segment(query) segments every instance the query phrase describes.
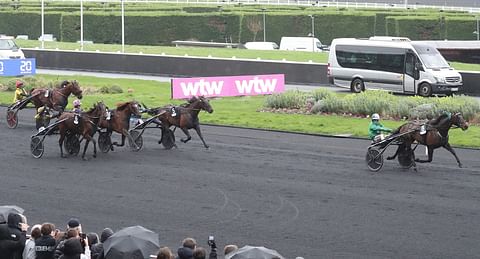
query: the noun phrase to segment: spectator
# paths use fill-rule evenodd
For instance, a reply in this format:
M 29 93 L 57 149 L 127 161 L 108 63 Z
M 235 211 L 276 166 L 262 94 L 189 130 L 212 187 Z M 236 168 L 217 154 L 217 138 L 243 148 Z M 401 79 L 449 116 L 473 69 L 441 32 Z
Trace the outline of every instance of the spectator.
M 67 223 L 67 229 L 65 233 L 57 238 L 57 245 L 54 256 L 55 259 L 58 259 L 63 253 L 64 244 L 66 240 L 68 235 L 68 231 L 72 230 L 76 230 L 78 234 L 82 233 L 82 227 L 78 219 L 76 218 L 71 218 Z
M 34 225 L 31 230 L 30 238 L 27 239 L 25 245 L 25 247 L 23 253 L 23 259 L 36 259 L 35 244 L 35 240 L 41 237 L 41 225 Z
M 159 251 L 156 258 L 159 259 L 173 259 L 175 258 L 171 250 L 167 247 L 162 247 Z
M 86 235 L 88 240 L 88 242 L 90 246 L 91 247 L 96 244 L 97 244 L 99 239 L 97 234 L 93 232 L 91 232 Z
M 26 242 L 26 232 L 29 227 L 24 216 L 20 214 L 10 213 L 7 219 L 7 225 L 4 224 L 0 225 L 0 259 L 22 259 L 22 255 Z
M 177 259 L 193 259 L 193 251 L 195 248 L 197 243 L 196 243 L 195 239 L 191 238 L 187 238 L 183 240 L 183 246 L 178 249 L 177 252 Z
M 226 256 L 231 253 L 237 250 L 238 250 L 238 246 L 234 245 L 226 245 L 224 248 L 224 255 Z
M 91 259 L 91 251 L 90 251 L 87 238 L 81 239 L 79 232 L 74 227 L 67 232 L 67 237 L 68 239 L 64 241 L 63 254 L 58 258 L 63 259 Z M 85 245 L 83 249 L 82 245 L 83 241 Z
M 208 242 L 208 246 L 209 244 L 211 251 L 210 249 L 209 259 L 217 259 L 217 248 L 216 243 L 213 236 L 210 236 Z
M 56 246 L 56 241 L 54 237 L 56 233 L 56 229 L 54 224 L 50 223 L 43 223 L 40 230 L 41 230 L 41 237 L 35 240 L 35 249 L 37 257 L 35 258 L 40 259 L 53 259 L 54 257 L 54 253 Z
M 193 254 L 193 258 L 196 259 L 206 259 L 206 250 L 202 247 L 198 247 L 194 249 Z
M 114 233 L 112 229 L 108 228 L 105 228 L 102 232 L 100 238 L 100 243 L 94 244 L 96 245 L 91 245 L 91 249 L 92 259 L 102 259 L 104 258 L 104 254 L 103 251 L 104 251 L 103 247 L 103 243 Z

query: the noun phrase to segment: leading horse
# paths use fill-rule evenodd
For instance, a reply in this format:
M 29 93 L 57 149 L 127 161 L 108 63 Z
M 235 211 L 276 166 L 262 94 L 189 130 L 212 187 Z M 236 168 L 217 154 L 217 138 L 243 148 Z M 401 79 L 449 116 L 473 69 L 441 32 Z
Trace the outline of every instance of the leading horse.
M 187 143 L 192 138 L 188 130 L 194 128 L 201 140 L 205 148 L 210 148 L 205 142 L 202 134 L 200 129 L 200 125 L 198 115 L 201 110 L 203 110 L 209 113 L 213 113 L 213 109 L 210 104 L 207 98 L 203 96 L 198 97 L 194 96 L 188 100 L 188 103 L 180 106 L 167 106 L 160 108 L 152 110 L 154 115 L 158 115 L 158 120 L 160 120 L 163 128 L 163 132 L 173 126 L 179 127 L 183 131 L 187 138 L 180 140 L 184 143 Z M 161 140 L 158 142 L 161 143 Z
M 41 88 L 32 89 L 30 95 L 33 97 L 29 100 L 34 104 L 35 108 L 46 106 L 58 112 L 57 116 L 63 112 L 68 103 L 68 97 L 72 94 L 81 100 L 82 96 L 82 91 L 77 81 L 73 80 L 74 81 L 63 81 L 60 86 L 61 87 L 51 89 Z
M 79 121 L 78 119 L 78 124 L 74 124 L 76 114 L 72 112 L 65 112 L 60 115 L 58 119 L 59 121 L 63 120 L 65 121 L 60 122 L 58 126 L 60 135 L 59 142 L 61 157 L 65 157 L 63 153 L 63 147 L 62 145 L 68 130 L 69 134 L 77 134 L 82 136 L 86 140 L 83 151 L 82 155 L 82 159 L 85 160 L 85 155 L 89 142 L 92 141 L 94 146 L 94 153 L 93 157 L 96 158 L 96 142 L 93 137 L 97 129 L 98 123 L 101 117 L 105 116 L 106 110 L 107 109 L 103 102 L 97 102 L 89 111 L 81 113 Z
M 387 158 L 389 160 L 394 159 L 398 154 L 404 150 L 414 153 L 411 147 L 414 141 L 426 146 L 428 151 L 428 160 L 415 159 L 414 162 L 425 163 L 433 161 L 433 153 L 435 149 L 442 147 L 449 151 L 455 158 L 460 168 L 463 167 L 457 155 L 449 143 L 449 130 L 454 126 L 466 130 L 469 126 L 463 117 L 461 113 L 456 113 L 452 114 L 447 112 L 434 119 L 425 124 L 426 128 L 426 132 L 422 135 L 421 128 L 423 124 L 416 121 L 409 122 L 401 126 L 394 132 L 391 134 L 404 133 L 406 134 L 402 136 L 403 144 L 399 146 L 395 154 Z

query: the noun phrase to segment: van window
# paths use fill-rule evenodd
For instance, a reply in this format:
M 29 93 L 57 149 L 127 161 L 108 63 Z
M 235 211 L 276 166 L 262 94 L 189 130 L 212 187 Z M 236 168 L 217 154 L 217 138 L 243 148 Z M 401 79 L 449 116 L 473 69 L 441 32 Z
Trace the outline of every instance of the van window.
M 380 47 L 359 46 L 337 45 L 335 50 L 336 52 L 337 60 L 340 66 L 348 68 L 356 68 L 383 71 L 397 73 L 403 73 L 404 69 L 405 53 L 403 49 L 399 49 Z
M 412 44 L 412 45 L 419 55 L 419 57 L 423 62 L 426 68 L 432 68 L 430 69 L 439 68 L 448 68 L 450 67 L 448 63 L 444 58 L 438 51 L 436 48 L 430 46 L 418 44 Z

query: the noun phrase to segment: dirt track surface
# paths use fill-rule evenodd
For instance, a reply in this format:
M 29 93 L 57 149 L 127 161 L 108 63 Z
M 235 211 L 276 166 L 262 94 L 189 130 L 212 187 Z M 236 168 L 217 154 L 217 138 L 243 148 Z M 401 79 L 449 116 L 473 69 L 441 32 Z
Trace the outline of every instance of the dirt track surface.
M 85 232 L 100 232 L 105 227 L 117 229 L 138 224 L 159 233 L 161 245 L 176 249 L 187 235 L 193 237 L 205 248 L 208 235 L 215 235 L 219 247 L 232 243 L 240 245 L 263 245 L 275 249 L 288 258 L 299 256 L 309 258 L 477 258 L 480 253 L 480 154 L 480 150 L 456 149 L 465 167 L 459 170 L 452 155 L 443 150 L 437 150 L 432 164 L 419 164 L 419 173 L 401 169 L 396 161 L 386 161 L 383 169 L 378 173 L 368 172 L 364 160 L 368 140 L 345 139 L 208 126 L 203 127 L 204 136 L 211 149 L 205 150 L 194 132 L 192 142 L 185 144 L 178 141 L 181 136 L 177 134 L 178 149 L 166 150 L 156 143 L 158 132 L 151 130 L 144 135 L 144 148 L 139 152 L 133 152 L 126 148 L 119 148 L 108 154 L 99 153 L 96 159 L 92 158 L 92 148 L 87 149 L 89 161 L 82 161 L 80 157 L 60 158 L 56 135 L 47 137 L 45 144 L 46 151 L 42 159 L 34 159 L 29 151 L 30 136 L 34 133 L 33 110 L 21 110 L 19 127 L 12 131 L 6 127 L 2 106 L 0 125 L 1 155 L 0 180 L 0 204 L 15 204 L 25 208 L 30 225 L 48 221 L 63 229 L 69 217 L 79 217 Z

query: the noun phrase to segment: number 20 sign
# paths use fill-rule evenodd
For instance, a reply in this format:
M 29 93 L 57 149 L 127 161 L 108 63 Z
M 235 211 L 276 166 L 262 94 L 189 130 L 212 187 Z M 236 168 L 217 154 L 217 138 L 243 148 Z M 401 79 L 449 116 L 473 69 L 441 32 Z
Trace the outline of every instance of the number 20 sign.
M 0 59 L 0 76 L 11 76 L 30 75 L 34 75 L 36 72 L 36 63 L 34 58 L 28 58 L 26 59 Z

